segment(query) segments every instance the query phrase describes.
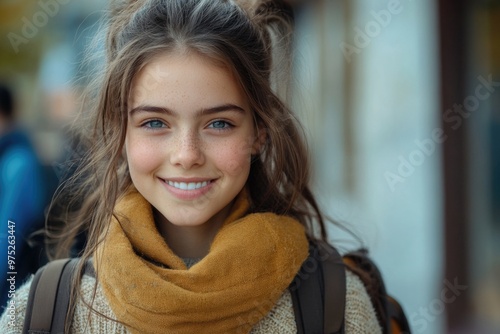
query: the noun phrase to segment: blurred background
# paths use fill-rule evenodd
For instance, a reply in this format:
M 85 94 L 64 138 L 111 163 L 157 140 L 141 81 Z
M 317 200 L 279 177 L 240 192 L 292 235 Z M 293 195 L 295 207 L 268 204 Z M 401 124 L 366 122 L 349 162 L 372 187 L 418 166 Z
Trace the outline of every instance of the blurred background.
M 457 1 L 449 0 L 289 0 L 296 8 L 297 29 L 293 105 L 305 126 L 314 163 L 313 185 L 324 209 L 336 220 L 347 225 L 363 240 L 383 272 L 389 292 L 401 301 L 415 333 L 500 333 L 500 0 Z M 107 5 L 106 0 L 0 0 L 0 80 L 14 91 L 17 123 L 28 133 L 42 165 L 57 177 L 59 164 L 70 150 L 62 128 L 79 111 L 78 98 L 86 82 L 85 74 L 99 63 L 83 62 L 85 50 L 98 30 L 101 17 Z M 332 227 L 331 240 L 349 249 L 348 236 Z M 2 249 L 6 246 L 6 231 L 1 232 Z

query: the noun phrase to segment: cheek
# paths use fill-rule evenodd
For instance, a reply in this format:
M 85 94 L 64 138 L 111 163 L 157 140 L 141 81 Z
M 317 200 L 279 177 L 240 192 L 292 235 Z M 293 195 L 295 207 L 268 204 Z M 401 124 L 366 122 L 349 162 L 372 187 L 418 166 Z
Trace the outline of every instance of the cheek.
M 229 142 L 222 145 L 220 147 L 215 153 L 218 162 L 219 168 L 228 174 L 232 176 L 237 176 L 243 173 L 247 175 L 250 168 L 251 158 L 251 148 L 248 144 L 248 141 L 237 141 L 235 142 Z
M 129 168 L 131 174 L 142 173 L 148 173 L 153 171 L 159 165 L 160 161 L 160 154 L 158 154 L 158 150 L 154 144 L 146 140 L 134 139 L 135 138 L 130 138 L 126 140 L 126 155 Z

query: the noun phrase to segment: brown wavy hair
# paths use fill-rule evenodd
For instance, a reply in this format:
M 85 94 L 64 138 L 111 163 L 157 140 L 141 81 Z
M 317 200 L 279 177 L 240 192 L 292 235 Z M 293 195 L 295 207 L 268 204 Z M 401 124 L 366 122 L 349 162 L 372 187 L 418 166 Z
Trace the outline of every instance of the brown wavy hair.
M 98 80 L 93 84 L 82 102 L 82 110 L 76 123 L 76 141 L 86 154 L 77 160 L 78 168 L 57 193 L 53 208 L 62 218 L 63 224 L 55 224 L 49 228 L 49 239 L 54 241 L 53 257 L 68 256 L 76 236 L 84 231 L 87 236 L 85 247 L 80 256 L 85 260 L 90 258 L 105 234 L 113 215 L 115 203 L 132 183 L 123 153 L 127 125 L 129 93 L 134 76 L 158 54 L 183 50 L 199 54 L 224 65 L 232 71 L 246 94 L 257 125 L 266 132 L 266 139 L 260 154 L 253 158 L 247 186 L 250 194 L 253 212 L 270 212 L 293 217 L 305 226 L 309 238 L 326 240 L 324 218 L 309 187 L 309 158 L 302 129 L 287 104 L 288 89 L 290 81 L 293 21 L 292 10 L 286 2 L 279 0 L 272 1 L 190 0 L 123 0 L 113 2 L 108 15 L 105 65 Z M 79 282 L 75 280 L 74 297 L 79 293 Z M 75 306 L 72 302 L 68 319 L 72 319 Z

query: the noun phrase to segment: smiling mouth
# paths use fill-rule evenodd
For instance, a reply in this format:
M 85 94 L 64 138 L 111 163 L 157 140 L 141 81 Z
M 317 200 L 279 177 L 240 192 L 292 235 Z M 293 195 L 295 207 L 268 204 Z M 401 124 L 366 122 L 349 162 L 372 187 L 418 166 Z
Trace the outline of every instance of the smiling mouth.
M 176 182 L 168 180 L 167 179 L 166 183 L 171 186 L 177 189 L 184 190 L 195 190 L 203 188 L 210 184 L 212 180 L 200 182 Z

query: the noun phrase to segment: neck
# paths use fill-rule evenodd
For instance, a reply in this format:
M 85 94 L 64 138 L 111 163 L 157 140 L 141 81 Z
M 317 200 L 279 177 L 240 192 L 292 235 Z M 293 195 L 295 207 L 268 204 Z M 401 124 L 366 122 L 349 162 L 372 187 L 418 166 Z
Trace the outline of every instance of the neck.
M 160 213 L 155 210 L 155 220 L 157 223 L 157 228 L 171 250 L 178 256 L 182 258 L 204 258 L 208 253 L 213 240 L 231 209 L 231 205 L 228 205 L 208 221 L 203 224 L 196 226 L 179 226 L 171 223 Z

